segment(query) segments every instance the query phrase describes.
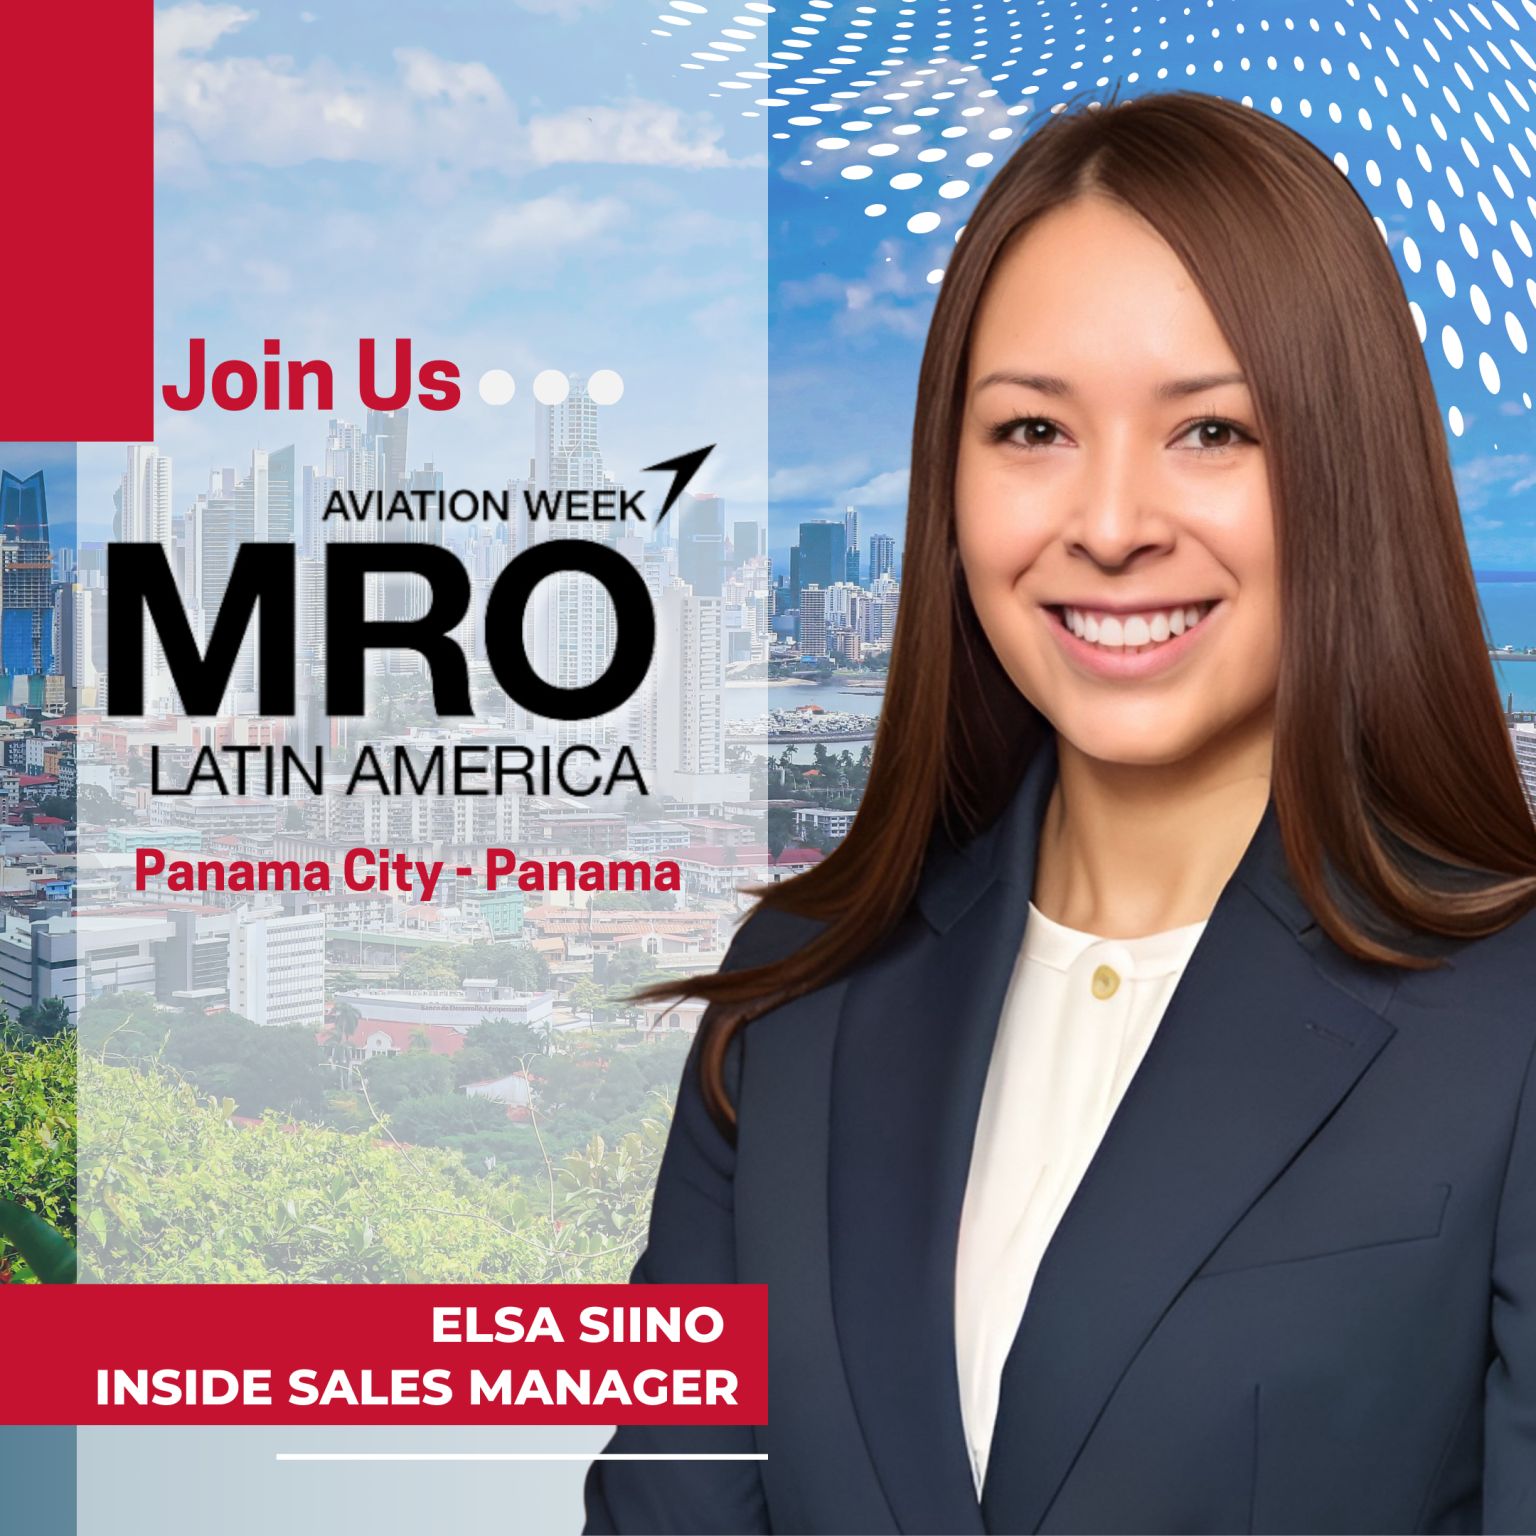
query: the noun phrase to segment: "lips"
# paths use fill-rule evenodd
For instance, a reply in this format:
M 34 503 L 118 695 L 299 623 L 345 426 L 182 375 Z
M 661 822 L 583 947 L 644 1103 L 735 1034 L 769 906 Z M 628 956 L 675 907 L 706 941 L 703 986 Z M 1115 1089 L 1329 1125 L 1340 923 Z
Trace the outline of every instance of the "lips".
M 1191 648 L 1199 645 L 1213 623 L 1218 624 L 1226 604 L 1220 599 L 1205 599 L 1159 606 L 1105 608 L 1073 603 L 1046 607 L 1042 611 L 1057 642 L 1072 665 L 1084 674 L 1107 681 L 1130 682 L 1152 678 L 1178 665 Z

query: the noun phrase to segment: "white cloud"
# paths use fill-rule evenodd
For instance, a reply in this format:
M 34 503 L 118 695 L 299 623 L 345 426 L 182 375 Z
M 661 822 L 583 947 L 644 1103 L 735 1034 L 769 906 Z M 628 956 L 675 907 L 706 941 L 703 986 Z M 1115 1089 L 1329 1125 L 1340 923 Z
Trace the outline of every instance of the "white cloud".
M 805 278 L 788 280 L 779 286 L 780 304 L 786 308 L 830 308 L 829 335 L 840 338 L 886 332 L 917 340 L 925 336 L 930 319 L 935 289 L 909 269 L 909 264 L 920 264 L 920 254 L 907 243 L 887 238 L 878 244 L 862 276 L 846 277 L 824 271 Z
M 613 164 L 702 169 L 753 163 L 732 160 L 721 143 L 722 129 L 707 112 L 685 114 L 673 106 L 641 98 L 565 109 L 523 121 L 495 72 L 482 61 L 445 59 L 420 46 L 393 49 L 394 75 L 373 73 L 320 58 L 301 64 L 289 56 L 212 52 L 255 19 L 256 12 L 233 4 L 184 3 L 156 12 L 155 104 L 165 159 L 158 168 L 164 178 L 196 185 L 212 162 L 284 167 L 316 160 L 366 162 L 406 167 L 440 180 L 489 169 L 507 175 L 556 164 Z
M 482 63 L 455 63 L 443 60 L 421 48 L 396 48 L 393 56 L 401 68 L 404 86 L 411 94 L 426 98 L 445 98 L 453 102 L 480 101 L 499 103 L 505 100 L 504 92 L 491 70 Z
M 346 74 L 325 60 L 300 70 L 286 55 L 209 57 L 210 49 L 254 19 L 255 13 L 233 5 L 184 4 L 155 13 L 155 100 L 159 132 L 183 136 L 175 168 L 184 174 L 192 168 L 185 150 L 192 144 L 206 161 L 246 161 L 269 166 L 290 165 L 317 158 L 339 160 L 395 159 L 410 146 L 414 124 L 394 93 L 381 82 Z
M 727 166 L 733 163 L 720 143 L 721 129 L 704 113 L 688 115 L 665 103 L 633 99 L 616 106 L 580 106 L 530 121 L 528 135 L 531 158 L 540 165 L 572 162 L 669 166 L 693 169 Z
M 493 214 L 481 235 L 481 247 L 497 253 L 537 254 L 581 244 L 623 223 L 627 209 L 619 199 L 608 197 L 585 201 L 567 193 L 552 193 L 501 208 Z
M 1536 486 L 1536 458 L 1524 453 L 1499 453 L 1474 457 L 1453 465 L 1453 475 L 1460 505 L 1464 514 L 1479 512 L 1493 500 L 1504 502 L 1511 497 L 1525 493 Z
M 776 501 L 801 501 L 836 496 L 838 486 L 860 482 L 869 474 L 868 460 L 861 456 L 851 456 L 829 464 L 807 464 L 779 467 L 770 478 L 769 495 Z
M 256 17 L 256 13 L 233 4 L 186 3 L 155 12 L 154 47 L 157 63 L 162 56 L 170 57 L 185 54 L 206 52 L 222 37 L 237 30 Z
M 905 506 L 907 500 L 910 476 L 907 468 L 878 473 L 847 493 L 843 500 L 849 505 L 864 507 L 888 507 Z

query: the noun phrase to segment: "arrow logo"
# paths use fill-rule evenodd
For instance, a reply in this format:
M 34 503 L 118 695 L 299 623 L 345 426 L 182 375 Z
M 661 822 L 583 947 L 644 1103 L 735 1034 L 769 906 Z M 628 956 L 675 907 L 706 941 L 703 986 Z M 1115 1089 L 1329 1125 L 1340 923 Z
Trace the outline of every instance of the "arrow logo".
M 716 445 L 711 444 L 668 460 L 644 467 L 644 472 L 671 471 L 674 479 L 656 519 L 657 524 L 662 520 Z

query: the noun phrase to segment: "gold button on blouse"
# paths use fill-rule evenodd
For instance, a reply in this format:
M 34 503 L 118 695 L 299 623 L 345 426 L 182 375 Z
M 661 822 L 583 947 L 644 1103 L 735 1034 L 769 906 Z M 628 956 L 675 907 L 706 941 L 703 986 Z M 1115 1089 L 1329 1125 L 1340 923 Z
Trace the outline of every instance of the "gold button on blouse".
M 1107 1000 L 1114 995 L 1120 985 L 1120 976 L 1113 968 L 1106 964 L 1101 964 L 1094 971 L 1091 980 L 1091 987 L 1094 997 L 1101 1000 Z

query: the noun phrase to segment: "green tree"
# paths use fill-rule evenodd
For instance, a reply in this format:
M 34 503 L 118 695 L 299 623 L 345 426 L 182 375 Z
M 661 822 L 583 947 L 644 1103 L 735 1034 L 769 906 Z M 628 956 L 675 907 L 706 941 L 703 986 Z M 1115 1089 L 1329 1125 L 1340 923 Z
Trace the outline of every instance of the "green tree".
M 71 1024 L 69 1009 L 65 999 L 54 997 L 29 1006 L 21 1011 L 18 1021 L 24 1034 L 29 1038 L 38 1040 L 49 1039 L 69 1028 Z
M 526 1024 L 511 1021 L 487 1019 L 467 1030 L 465 1047 L 450 1059 L 457 1084 L 495 1080 L 521 1069 L 525 1063 L 531 1066 L 544 1056 L 543 1031 Z
M 12 1201 L 40 1217 L 56 1230 L 73 1238 L 76 1228 L 76 1117 L 77 1041 L 71 1030 L 40 1039 L 24 1038 L 14 1026 L 0 1032 L 0 1200 Z M 10 1243 L 0 1237 L 0 1281 L 30 1281 L 35 1277 Z
M 454 1068 L 449 1057 L 414 1051 L 399 1055 L 376 1057 L 359 1066 L 359 1072 L 367 1086 L 369 1099 L 377 1109 L 392 1111 L 408 1100 L 431 1095 L 450 1094 L 453 1088 Z
M 133 820 L 133 813 L 126 807 L 118 803 L 106 790 L 95 784 L 82 784 L 77 793 L 77 814 L 82 825 L 97 826 L 109 826 L 123 824 Z
M 674 910 L 678 903 L 678 893 L 658 890 L 637 891 L 608 891 L 596 893 L 592 896 L 592 906 L 599 910 L 626 910 L 630 911 L 649 910 Z
M 447 955 L 427 950 L 419 950 L 408 957 L 400 969 L 400 984 L 407 988 L 440 991 L 456 991 L 460 985 L 461 975 L 453 959 Z
M 547 960 L 528 944 L 505 941 L 481 942 L 456 947 L 451 956 L 458 978 L 491 978 L 518 991 L 539 991 L 549 989 L 550 977 Z
M 603 959 L 601 965 L 594 965 L 594 979 L 600 982 L 611 996 L 626 994 L 647 983 L 660 977 L 661 973 L 653 957 L 638 947 L 626 947 L 613 951 Z
M 506 1105 L 481 1096 L 460 1093 L 442 1092 L 408 1099 L 398 1105 L 390 1117 L 390 1129 L 401 1139 L 413 1143 L 440 1145 L 447 1138 L 468 1133 L 500 1129 L 507 1125 Z

